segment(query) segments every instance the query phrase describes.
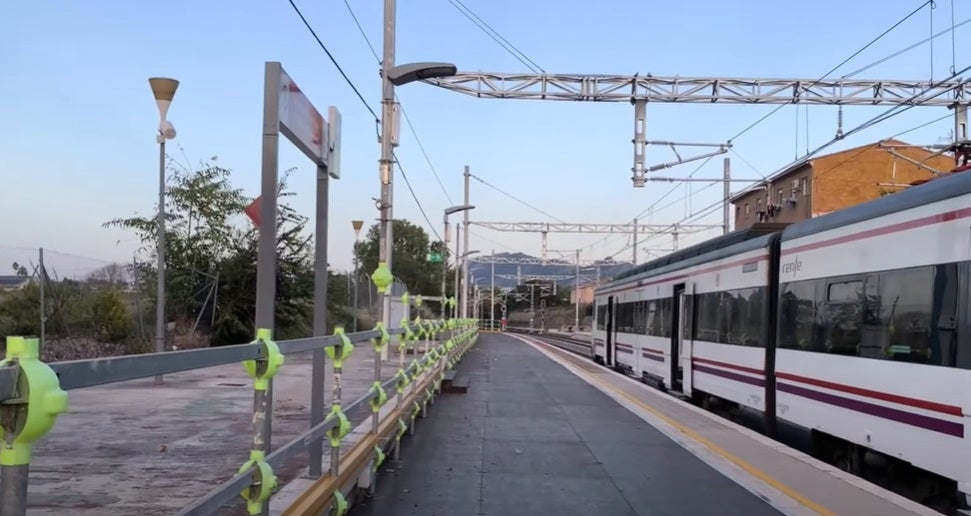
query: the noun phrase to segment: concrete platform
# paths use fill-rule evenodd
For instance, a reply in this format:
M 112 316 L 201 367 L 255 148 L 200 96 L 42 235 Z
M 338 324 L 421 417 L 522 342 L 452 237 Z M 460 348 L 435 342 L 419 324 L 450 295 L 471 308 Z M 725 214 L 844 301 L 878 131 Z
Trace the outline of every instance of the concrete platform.
M 375 496 L 352 509 L 351 516 L 554 515 L 737 515 L 756 516 L 780 513 L 775 508 L 692 454 L 639 416 L 522 340 L 507 334 L 483 334 L 458 367 L 471 378 L 467 394 L 444 394 L 426 419 L 420 420 L 418 432 L 404 441 L 400 463 L 389 462 L 379 475 Z
M 240 363 L 168 375 L 163 386 L 155 386 L 151 378 L 70 391 L 70 409 L 58 419 L 52 431 L 34 447 L 28 496 L 28 515 L 152 516 L 173 514 L 233 476 L 249 455 L 253 396 L 252 383 Z M 274 408 L 272 439 L 274 450 L 308 429 L 312 354 L 289 355 L 274 381 Z M 365 394 L 374 382 L 374 353 L 370 345 L 359 345 L 343 368 L 342 397 L 347 403 Z M 280 478 L 281 487 L 300 478 L 308 460 L 304 455 L 275 472 Z M 398 369 L 398 355 L 394 353 L 382 366 L 382 379 L 390 379 Z M 332 362 L 327 361 L 325 376 L 325 400 L 329 406 L 333 384 Z M 366 406 L 348 416 L 354 424 L 369 419 L 370 409 Z M 245 514 L 245 502 L 239 501 L 219 514 Z M 344 449 L 354 444 L 353 435 L 344 441 Z

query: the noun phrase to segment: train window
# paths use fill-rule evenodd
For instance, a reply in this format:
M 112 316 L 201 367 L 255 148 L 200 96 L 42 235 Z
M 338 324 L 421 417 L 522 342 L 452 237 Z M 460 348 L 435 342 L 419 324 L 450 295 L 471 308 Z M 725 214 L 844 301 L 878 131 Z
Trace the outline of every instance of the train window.
M 764 301 L 765 291 L 764 287 L 759 287 L 720 292 L 698 294 L 694 296 L 695 310 L 695 339 L 700 341 L 749 346 L 762 346 L 762 338 L 764 323 Z
M 816 281 L 810 280 L 783 284 L 781 288 L 779 311 L 779 334 L 778 339 L 779 347 L 784 348 L 809 351 L 811 350 L 820 351 L 820 349 L 814 349 L 813 335 L 814 323 L 817 317 L 816 302 Z
M 828 291 L 827 301 L 831 303 L 861 302 L 863 293 L 863 282 L 859 280 L 854 281 L 836 282 L 829 284 Z
M 647 301 L 647 314 L 645 322 L 645 334 L 650 335 L 654 335 L 654 326 L 657 316 L 656 301 Z
M 733 320 L 733 332 L 736 342 L 732 342 L 748 346 L 762 346 L 764 319 L 764 298 L 765 292 L 764 288 L 751 288 L 738 291 L 733 300 L 733 306 L 739 317 Z
M 868 310 L 872 324 L 870 329 L 871 337 L 866 340 L 861 347 L 861 356 L 879 353 L 886 359 L 921 363 L 942 364 L 946 362 L 939 349 L 936 355 L 931 348 L 932 318 L 935 282 L 933 266 L 879 273 L 879 293 L 873 300 L 873 306 Z
M 864 280 L 824 279 L 784 284 L 781 288 L 779 312 L 779 347 L 785 348 L 954 367 L 956 362 L 957 326 L 955 319 L 959 287 L 957 263 L 880 272 L 868 274 Z

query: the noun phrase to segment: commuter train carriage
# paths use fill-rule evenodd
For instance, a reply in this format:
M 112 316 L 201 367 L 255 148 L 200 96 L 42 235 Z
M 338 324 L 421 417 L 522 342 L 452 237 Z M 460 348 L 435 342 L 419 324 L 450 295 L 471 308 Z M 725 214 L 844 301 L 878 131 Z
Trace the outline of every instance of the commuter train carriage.
M 811 431 L 815 454 L 846 470 L 859 474 L 867 450 L 910 464 L 940 477 L 932 480 L 935 493 L 949 498 L 956 488 L 960 505 L 967 506 L 966 493 L 971 492 L 971 446 L 966 438 L 971 387 L 971 173 L 956 173 L 868 203 L 788 226 L 762 224 L 705 242 L 640 266 L 595 291 L 594 355 L 598 362 L 633 374 L 664 388 L 690 395 L 695 402 L 726 401 L 761 411 L 768 431 L 774 431 L 776 418 Z
M 825 438 L 837 438 L 836 458 L 842 468 L 858 473 L 867 447 L 957 482 L 959 493 L 971 493 L 971 447 L 966 437 L 971 393 L 971 327 L 969 288 L 971 271 L 971 173 L 958 173 L 861 205 L 789 226 L 782 234 L 780 253 L 778 335 L 775 363 L 778 417 L 817 432 Z
M 594 331 L 595 361 L 629 372 L 664 389 L 681 392 L 703 402 L 711 395 L 763 411 L 767 397 L 764 369 L 766 356 L 764 343 L 773 329 L 768 323 L 774 290 L 772 267 L 778 261 L 770 259 L 778 250 L 778 232 L 785 226 L 778 224 L 758 224 L 753 227 L 704 242 L 640 266 L 595 291 L 596 314 Z

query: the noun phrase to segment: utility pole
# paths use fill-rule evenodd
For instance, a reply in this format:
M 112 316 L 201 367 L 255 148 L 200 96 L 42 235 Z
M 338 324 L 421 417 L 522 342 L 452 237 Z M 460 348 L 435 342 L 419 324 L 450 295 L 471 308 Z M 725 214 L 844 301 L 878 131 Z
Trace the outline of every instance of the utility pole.
M 637 231 L 638 219 L 634 217 L 633 222 L 633 235 L 632 233 L 633 241 L 633 258 L 632 256 L 633 265 L 636 266 L 637 264 L 637 247 L 638 235 Z
M 530 312 L 529 329 L 531 333 L 534 328 L 534 318 L 535 314 L 534 305 L 534 290 L 535 284 L 531 282 L 530 287 Z
M 580 296 L 580 249 L 576 249 L 576 275 L 574 292 L 575 298 L 575 313 L 574 332 L 579 331 L 579 318 Z
M 462 318 L 467 318 L 469 314 L 468 305 L 468 291 L 467 280 L 469 272 L 468 267 L 469 267 L 467 258 L 463 263 L 462 285 L 460 302 Z M 470 205 L 470 168 L 467 164 L 464 168 L 464 205 Z M 464 228 L 463 239 L 464 237 L 463 247 L 467 253 L 469 249 L 469 212 L 467 209 L 464 213 Z
M 447 319 L 447 309 L 446 305 L 447 291 L 447 266 L 449 250 L 448 248 L 449 236 L 449 226 L 447 218 L 447 214 L 443 216 L 444 222 L 443 251 L 442 270 L 441 295 L 441 319 Z M 456 268 L 458 265 L 456 255 Z
M 384 0 L 384 37 L 382 67 L 382 107 L 380 144 L 381 152 L 379 167 L 381 186 L 380 211 L 379 266 L 382 262 L 392 272 L 393 226 L 393 210 L 392 206 L 393 194 L 392 178 L 393 174 L 394 121 L 395 117 L 394 86 L 389 77 L 389 73 L 394 66 L 395 56 L 395 35 L 396 5 L 395 0 Z M 391 329 L 391 292 L 389 287 L 382 300 L 382 321 L 385 329 Z M 382 353 L 382 360 L 386 358 L 386 353 Z
M 495 297 L 494 299 L 495 291 L 495 250 L 492 249 L 491 279 L 490 294 L 489 293 L 490 300 L 490 331 L 495 329 L 494 318 L 495 320 Z
M 731 195 L 730 188 L 731 181 L 730 164 L 730 158 L 725 156 L 723 172 L 724 173 L 723 182 L 723 194 L 724 198 L 723 209 L 723 234 L 728 234 L 730 231 L 729 221 L 730 223 L 730 199 Z
M 459 262 L 462 258 L 460 252 L 460 239 L 461 227 L 457 222 L 455 225 L 456 232 L 455 251 L 456 261 L 454 275 L 454 281 L 453 290 L 456 301 L 460 301 L 459 297 L 460 287 L 460 266 Z M 458 317 L 459 311 L 459 307 L 457 304 L 454 308 L 453 317 Z

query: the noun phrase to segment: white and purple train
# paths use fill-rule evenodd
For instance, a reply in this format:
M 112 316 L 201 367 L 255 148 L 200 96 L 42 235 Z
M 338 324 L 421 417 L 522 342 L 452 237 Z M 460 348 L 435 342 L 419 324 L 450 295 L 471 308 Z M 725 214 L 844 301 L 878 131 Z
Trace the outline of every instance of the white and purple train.
M 858 474 L 865 456 L 872 454 L 891 464 L 905 463 L 932 474 L 931 498 L 944 497 L 963 509 L 971 500 L 971 441 L 966 434 L 971 405 L 971 172 L 953 174 L 864 204 L 791 225 L 759 224 L 682 250 L 640 266 L 595 291 L 594 360 L 635 375 L 666 390 L 683 393 L 699 404 L 743 407 L 759 412 L 767 432 L 773 435 L 780 423 L 811 431 L 813 450 L 843 469 Z

